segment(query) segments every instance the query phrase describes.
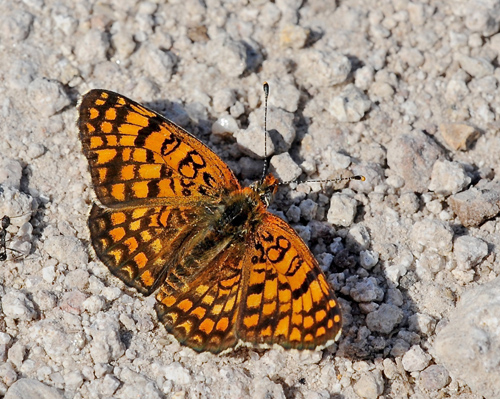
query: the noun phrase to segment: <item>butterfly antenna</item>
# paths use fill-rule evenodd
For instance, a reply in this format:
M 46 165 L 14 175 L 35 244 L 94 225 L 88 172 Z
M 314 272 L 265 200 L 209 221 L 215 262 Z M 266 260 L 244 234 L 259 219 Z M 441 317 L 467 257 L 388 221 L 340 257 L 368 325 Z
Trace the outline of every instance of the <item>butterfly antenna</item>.
M 268 82 L 264 82 L 263 87 L 264 92 L 265 96 L 264 121 L 264 139 L 265 155 L 263 171 L 261 182 L 261 184 L 264 180 L 268 171 L 270 158 L 267 154 L 267 118 L 268 108 L 269 86 Z M 355 176 L 339 178 L 335 179 L 313 180 L 301 181 L 294 180 L 286 182 L 279 182 L 278 185 L 288 185 L 291 183 L 326 183 L 330 182 L 337 183 L 344 181 L 349 181 L 353 180 L 364 181 L 366 180 L 364 176 L 360 175 L 355 175 Z
M 328 182 L 337 183 L 344 181 L 351 181 L 353 180 L 364 181 L 367 179 L 362 175 L 353 175 L 355 176 L 346 177 L 342 177 L 334 179 L 330 179 L 310 180 L 300 181 L 294 180 L 286 182 L 280 182 L 277 184 L 282 185 L 288 185 L 292 183 L 298 183 L 296 184 L 305 183 L 330 183 Z
M 264 120 L 264 138 L 265 156 L 264 163 L 263 172 L 261 180 L 261 184 L 263 182 L 268 171 L 269 165 L 269 158 L 267 154 L 267 118 L 268 104 L 269 88 L 269 84 L 266 82 L 264 82 L 263 87 L 264 92 L 265 96 Z

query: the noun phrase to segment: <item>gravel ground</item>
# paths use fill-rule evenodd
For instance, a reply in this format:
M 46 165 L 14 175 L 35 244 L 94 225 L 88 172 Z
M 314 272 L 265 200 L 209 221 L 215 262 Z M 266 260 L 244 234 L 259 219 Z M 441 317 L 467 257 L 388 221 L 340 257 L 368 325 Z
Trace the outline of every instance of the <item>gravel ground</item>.
M 167 2 L 38 0 L 0 1 L 0 214 L 11 218 L 0 231 L 5 239 L 8 259 L 0 263 L 0 395 L 9 398 L 378 398 L 500 398 L 500 267 L 496 259 L 500 250 L 500 179 L 500 108 L 498 56 L 500 52 L 500 0 L 440 0 L 310 1 L 176 0 Z M 246 184 L 262 172 L 263 138 L 262 82 L 271 84 L 269 122 L 273 171 L 284 181 L 336 178 L 347 170 L 366 176 L 366 182 L 354 181 L 337 192 L 329 184 L 303 183 L 282 187 L 271 210 L 286 219 L 309 244 L 339 296 L 344 315 L 344 332 L 338 344 L 321 352 L 242 349 L 228 355 L 198 354 L 169 337 L 153 312 L 154 298 L 144 298 L 113 277 L 90 249 L 87 218 L 94 195 L 75 124 L 77 99 L 92 87 L 114 90 L 147 105 L 187 128 L 217 152 Z

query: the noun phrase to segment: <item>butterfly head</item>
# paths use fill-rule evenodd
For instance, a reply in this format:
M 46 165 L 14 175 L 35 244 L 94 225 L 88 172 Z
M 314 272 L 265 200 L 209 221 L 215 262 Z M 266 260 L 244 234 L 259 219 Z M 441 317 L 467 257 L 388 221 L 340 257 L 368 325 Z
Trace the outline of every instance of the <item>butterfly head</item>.
M 252 190 L 256 192 L 263 203 L 267 207 L 269 206 L 277 190 L 279 183 L 278 179 L 271 174 L 267 174 L 263 180 L 256 182 L 251 185 Z

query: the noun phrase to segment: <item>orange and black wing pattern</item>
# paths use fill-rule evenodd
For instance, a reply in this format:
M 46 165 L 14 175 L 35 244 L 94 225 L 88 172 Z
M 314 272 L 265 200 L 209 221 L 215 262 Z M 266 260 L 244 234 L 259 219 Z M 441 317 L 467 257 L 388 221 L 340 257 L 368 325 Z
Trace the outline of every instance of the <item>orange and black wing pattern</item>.
M 316 260 L 300 237 L 286 222 L 266 211 L 264 221 L 254 238 L 249 239 L 244 265 L 244 283 L 238 318 L 237 335 L 242 341 L 255 345 L 269 346 L 277 344 L 286 348 L 305 349 L 313 349 L 330 345 L 339 338 L 342 325 L 340 307 L 332 289 L 328 283 Z
M 103 90 L 92 90 L 83 97 L 80 106 L 78 123 L 84 153 L 88 160 L 94 188 L 99 201 L 104 207 L 94 204 L 89 220 L 92 242 L 97 255 L 115 275 L 144 294 L 151 294 L 163 281 L 167 270 L 174 260 L 173 256 L 188 236 L 193 225 L 202 223 L 200 211 L 213 202 L 217 202 L 224 193 L 239 188 L 239 183 L 225 163 L 206 146 L 190 134 L 162 116 L 119 94 Z
M 213 197 L 220 196 L 222 192 L 238 189 L 240 185 L 232 172 L 222 160 L 206 146 L 185 130 L 158 114 L 127 98 L 114 92 L 102 90 L 91 90 L 82 99 L 79 110 L 80 116 L 78 122 L 84 152 L 89 162 L 93 185 L 100 203 L 108 207 L 139 206 L 143 204 L 167 204 L 169 199 L 174 198 L 176 204 L 181 202 L 190 203 L 204 196 Z
M 93 246 L 98 257 L 123 282 L 146 295 L 156 292 L 156 311 L 167 330 L 182 343 L 198 351 L 222 352 L 243 344 L 268 347 L 276 344 L 286 348 L 315 349 L 330 345 L 339 337 L 341 329 L 341 312 L 333 291 L 309 249 L 290 226 L 266 210 L 267 200 L 277 187 L 277 180 L 270 175 L 252 187 L 242 188 L 232 172 L 218 156 L 192 135 L 162 116 L 119 94 L 104 90 L 92 90 L 83 97 L 80 106 L 79 128 L 84 153 L 88 160 L 93 185 L 100 204 L 93 205 L 88 222 Z
M 331 345 L 339 338 L 342 326 L 340 306 L 322 271 L 304 243 L 286 223 L 272 214 L 265 212 L 265 222 L 254 237 L 245 242 L 221 243 L 216 256 L 210 260 L 202 272 L 181 290 L 173 289 L 168 278 L 157 294 L 157 314 L 166 327 L 180 342 L 198 351 L 223 352 L 240 344 L 258 347 L 270 347 L 276 344 L 289 349 L 317 349 Z
M 164 324 L 168 332 L 174 335 L 181 343 L 199 351 L 209 351 L 213 353 L 219 353 L 234 347 L 238 341 L 237 319 L 241 302 L 242 284 L 242 272 L 245 249 L 244 244 L 230 245 L 222 243 L 227 248 L 223 251 L 217 251 L 217 255 L 206 264 L 201 273 L 182 290 L 175 289 L 176 281 L 172 283 L 169 276 L 166 282 L 158 291 L 156 309 L 158 317 Z

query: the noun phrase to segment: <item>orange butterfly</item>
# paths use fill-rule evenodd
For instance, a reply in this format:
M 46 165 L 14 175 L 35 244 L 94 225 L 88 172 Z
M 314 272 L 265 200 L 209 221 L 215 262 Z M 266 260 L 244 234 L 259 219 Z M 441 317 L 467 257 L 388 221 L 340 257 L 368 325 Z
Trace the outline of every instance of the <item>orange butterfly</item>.
M 147 296 L 156 291 L 156 313 L 168 331 L 182 343 L 198 351 L 221 352 L 242 344 L 265 347 L 277 344 L 286 348 L 313 349 L 328 346 L 339 338 L 341 330 L 341 311 L 333 291 L 306 244 L 287 223 L 268 212 L 266 208 L 277 188 L 278 180 L 270 174 L 250 187 L 242 187 L 228 166 L 211 150 L 192 135 L 166 118 L 119 94 L 104 90 L 92 90 L 83 97 L 79 110 L 79 125 L 83 151 L 88 160 L 94 188 L 101 204 L 93 204 L 89 220 L 92 244 L 99 259 L 105 263 L 111 272 L 127 284 Z

